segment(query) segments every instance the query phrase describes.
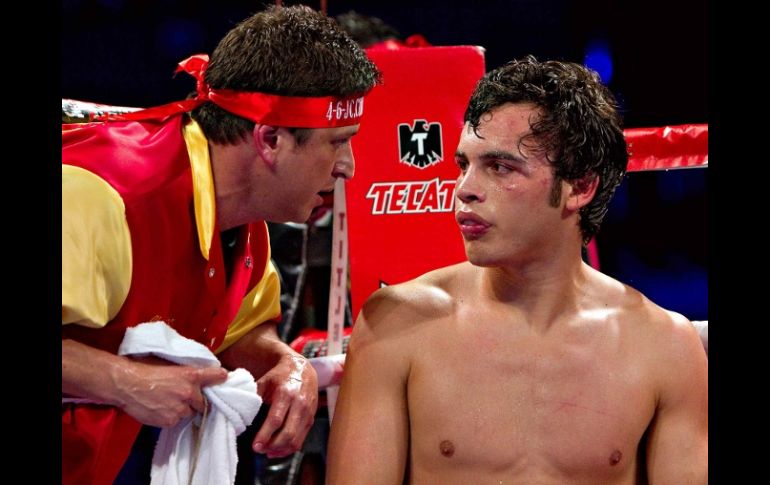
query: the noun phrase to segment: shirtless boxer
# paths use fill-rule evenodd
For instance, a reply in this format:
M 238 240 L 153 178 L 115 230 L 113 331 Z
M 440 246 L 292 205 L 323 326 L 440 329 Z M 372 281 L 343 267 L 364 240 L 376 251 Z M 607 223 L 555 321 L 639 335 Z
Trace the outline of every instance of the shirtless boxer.
M 354 327 L 330 438 L 327 480 L 328 484 L 483 484 L 633 484 L 642 483 L 699 484 L 707 482 L 707 360 L 697 332 L 685 317 L 657 306 L 637 291 L 591 268 L 581 260 L 581 248 L 597 231 L 613 193 L 626 171 L 627 149 L 613 96 L 594 73 L 577 64 L 550 61 L 540 63 L 530 56 L 490 72 L 478 84 L 470 100 L 456 157 L 460 173 L 456 189 L 456 217 L 469 261 L 428 273 L 412 281 L 380 289 L 365 304 Z

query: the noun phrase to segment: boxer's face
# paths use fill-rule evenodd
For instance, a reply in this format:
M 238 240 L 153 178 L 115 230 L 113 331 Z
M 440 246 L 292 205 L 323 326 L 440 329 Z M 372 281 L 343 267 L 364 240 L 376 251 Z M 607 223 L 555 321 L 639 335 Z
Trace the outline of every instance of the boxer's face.
M 553 170 L 544 152 L 518 142 L 530 132 L 530 125 L 539 114 L 532 104 L 506 104 L 482 115 L 477 136 L 467 123 L 463 130 L 456 154 L 456 160 L 460 171 L 456 188 L 456 219 L 464 239 L 467 256 L 471 263 L 483 266 L 490 266 L 510 263 L 521 264 L 542 258 L 544 251 L 553 250 L 554 245 L 559 243 L 567 225 L 563 216 L 564 195 L 556 208 L 548 203 L 554 179 Z

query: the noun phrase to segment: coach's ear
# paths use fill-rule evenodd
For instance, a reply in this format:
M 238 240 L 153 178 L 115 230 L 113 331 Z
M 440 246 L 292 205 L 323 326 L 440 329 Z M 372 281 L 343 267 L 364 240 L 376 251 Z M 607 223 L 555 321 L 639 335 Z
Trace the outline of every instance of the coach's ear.
M 278 132 L 279 128 L 275 126 L 260 124 L 255 124 L 253 131 L 253 142 L 255 150 L 262 160 L 272 169 L 276 162 L 279 148 L 278 139 Z
M 569 182 L 569 195 L 566 202 L 566 209 L 573 211 L 577 211 L 589 203 L 593 198 L 596 192 L 600 180 L 598 175 L 591 173 L 582 178 Z

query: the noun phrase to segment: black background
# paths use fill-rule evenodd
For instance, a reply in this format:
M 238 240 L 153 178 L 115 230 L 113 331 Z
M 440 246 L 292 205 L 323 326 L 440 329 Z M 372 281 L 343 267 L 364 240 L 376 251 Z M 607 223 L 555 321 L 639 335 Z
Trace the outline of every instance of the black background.
M 445 0 L 401 0 L 345 1 L 329 0 L 327 10 L 331 17 L 353 9 L 360 13 L 377 16 L 400 31 L 403 37 L 420 32 L 434 45 L 479 45 L 485 47 L 487 69 L 494 69 L 512 58 L 533 54 L 542 59 L 551 58 L 580 62 L 584 60 L 586 46 L 591 40 L 604 39 L 610 47 L 614 63 L 614 74 L 609 85 L 622 101 L 627 127 L 707 122 L 708 58 L 708 4 L 700 1 L 641 1 L 491 0 L 453 5 Z M 146 106 L 163 103 L 187 94 L 192 85 L 190 80 L 171 80 L 177 62 L 194 53 L 211 52 L 220 38 L 237 22 L 262 8 L 265 3 L 252 1 L 150 0 L 63 0 L 62 8 L 62 96 L 110 104 Z M 283 5 L 303 3 L 318 9 L 320 2 L 287 2 Z

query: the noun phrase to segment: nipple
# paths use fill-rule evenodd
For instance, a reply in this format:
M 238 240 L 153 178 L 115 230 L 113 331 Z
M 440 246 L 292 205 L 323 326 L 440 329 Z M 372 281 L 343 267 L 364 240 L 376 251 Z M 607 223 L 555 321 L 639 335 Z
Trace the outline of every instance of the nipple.
M 455 449 L 454 445 L 451 441 L 447 440 L 443 440 L 439 445 L 440 451 L 442 455 L 448 458 L 454 454 Z
M 611 455 L 609 461 L 610 465 L 613 466 L 617 465 L 620 462 L 622 458 L 622 452 L 618 450 L 615 450 Z

